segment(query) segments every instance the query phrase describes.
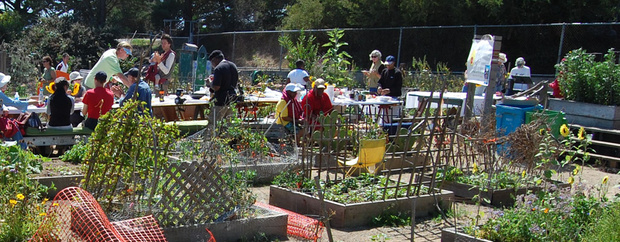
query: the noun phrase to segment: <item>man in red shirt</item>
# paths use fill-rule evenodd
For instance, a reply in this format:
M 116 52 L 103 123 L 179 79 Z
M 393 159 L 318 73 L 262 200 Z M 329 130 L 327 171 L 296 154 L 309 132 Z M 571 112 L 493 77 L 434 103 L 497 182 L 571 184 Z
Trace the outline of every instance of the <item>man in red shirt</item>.
M 302 101 L 302 105 L 304 113 L 304 119 L 311 121 L 311 124 L 318 124 L 317 117 L 322 114 L 325 115 L 329 114 L 333 109 L 331 101 L 328 95 L 324 91 L 326 87 L 325 81 L 319 78 L 314 82 L 314 86 L 304 98 Z
M 107 79 L 107 74 L 102 71 L 98 71 L 95 76 L 95 88 L 88 90 L 84 96 L 82 101 L 84 105 L 82 111 L 82 112 L 86 118 L 84 122 L 84 127 L 94 130 L 98 123 L 99 116 L 106 114 L 109 110 L 110 111 L 114 102 L 114 99 L 112 91 L 103 87 Z

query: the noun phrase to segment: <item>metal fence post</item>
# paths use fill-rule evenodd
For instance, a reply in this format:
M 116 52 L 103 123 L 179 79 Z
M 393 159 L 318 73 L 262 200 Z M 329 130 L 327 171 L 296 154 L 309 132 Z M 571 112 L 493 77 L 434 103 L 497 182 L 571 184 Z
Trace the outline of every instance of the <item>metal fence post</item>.
M 283 55 L 283 47 L 280 43 L 280 47 L 279 64 L 278 69 L 280 73 L 282 70 L 282 63 L 283 59 L 282 61 Z M 280 34 L 281 37 L 285 36 L 284 35 L 284 31 L 281 31 Z
M 559 43 L 557 59 L 556 63 L 560 63 L 560 61 L 562 57 L 562 52 L 564 39 L 566 26 L 566 23 L 563 23 L 562 25 L 562 29 L 560 39 L 560 43 Z
M 235 58 L 234 60 L 235 56 L 236 40 L 236 32 L 233 32 L 233 40 L 232 51 L 231 60 L 232 60 L 236 62 Z
M 399 42 L 398 46 L 397 61 L 397 66 L 396 64 L 397 68 L 400 64 L 400 60 L 401 50 L 402 39 L 403 27 L 400 27 L 399 30 L 400 30 L 399 33 Z

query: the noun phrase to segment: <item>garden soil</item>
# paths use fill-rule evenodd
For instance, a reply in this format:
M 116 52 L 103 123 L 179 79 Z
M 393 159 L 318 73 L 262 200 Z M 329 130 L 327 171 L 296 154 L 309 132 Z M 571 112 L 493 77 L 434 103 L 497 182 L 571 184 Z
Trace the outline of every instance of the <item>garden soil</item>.
M 455 224 L 461 226 L 470 223 L 477 213 L 479 208 L 470 201 L 462 200 L 457 200 L 454 204 L 452 214 L 456 214 L 456 218 L 453 216 L 446 220 L 443 219 L 439 216 L 416 219 L 412 238 L 411 226 L 391 227 L 386 226 L 380 227 L 364 226 L 348 229 L 331 229 L 334 241 L 411 241 L 413 237 L 413 241 L 440 241 L 441 237 L 441 229 L 451 227 Z M 602 180 L 606 175 L 610 178 L 608 180 L 609 188 L 606 195 L 610 197 L 620 192 L 620 175 L 616 174 L 619 171 L 608 168 L 598 167 L 583 167 L 581 175 L 577 176 L 576 182 L 580 181 L 590 186 L 597 186 L 601 184 Z M 73 164 L 54 158 L 52 161 L 43 163 L 44 171 L 36 176 L 47 176 L 68 175 L 81 174 L 80 164 Z M 252 188 L 253 193 L 257 196 L 257 201 L 265 203 L 269 203 L 269 188 L 268 184 Z M 566 181 L 574 167 L 570 166 L 554 176 L 553 179 Z M 489 215 L 492 208 L 483 206 L 479 209 Z M 322 235 L 320 241 L 329 241 L 326 229 Z M 294 238 L 289 238 L 289 241 L 301 241 Z

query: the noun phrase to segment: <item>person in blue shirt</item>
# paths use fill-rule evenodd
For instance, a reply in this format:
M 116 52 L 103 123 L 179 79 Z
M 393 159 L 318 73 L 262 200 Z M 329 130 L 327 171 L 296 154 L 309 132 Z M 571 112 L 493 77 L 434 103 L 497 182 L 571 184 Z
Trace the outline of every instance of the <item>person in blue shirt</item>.
M 152 92 L 148 84 L 144 80 L 139 78 L 139 70 L 136 68 L 132 68 L 124 74 L 128 79 L 131 84 L 126 94 L 122 97 L 122 90 L 119 86 L 115 86 L 111 89 L 114 92 L 115 96 L 120 98 L 120 106 L 123 106 L 125 101 L 134 98 L 137 100 L 145 102 L 144 107 L 140 106 L 138 110 L 143 110 L 143 107 L 152 115 L 151 101 L 152 97 Z
M 28 102 L 16 100 L 7 96 L 5 92 L 11 79 L 11 76 L 0 73 L 0 115 L 8 115 L 8 110 L 4 110 L 3 106 L 10 106 L 14 107 L 23 112 L 27 111 Z M 18 143 L 22 148 L 26 150 L 27 146 L 24 142 L 20 142 L 23 138 L 21 131 L 17 130 L 17 132 L 6 139 L 11 139 L 18 142 Z M 2 138 L 1 134 L 0 138 Z

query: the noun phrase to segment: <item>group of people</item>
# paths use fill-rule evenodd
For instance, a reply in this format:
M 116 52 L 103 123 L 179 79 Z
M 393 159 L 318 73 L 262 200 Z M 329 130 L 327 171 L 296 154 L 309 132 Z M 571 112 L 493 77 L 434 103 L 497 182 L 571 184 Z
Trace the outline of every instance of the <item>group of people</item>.
M 57 74 L 56 70 L 66 73 L 70 70 L 69 62 L 70 57 L 67 53 L 63 54 L 62 59 L 54 69 L 51 56 L 42 57 L 43 73 L 39 81 L 38 91 L 43 93 L 39 96 L 48 95 L 46 111 L 48 117 L 47 128 L 52 129 L 69 130 L 81 124 L 85 127 L 94 130 L 100 117 L 110 111 L 115 101 L 116 96 L 121 106 L 129 99 L 135 99 L 145 104 L 138 107 L 141 112 L 152 114 L 151 105 L 151 87 L 141 78 L 139 69 L 134 67 L 123 74 L 119 61 L 131 57 L 133 48 L 128 42 L 122 41 L 115 48 L 105 51 L 86 77 L 82 77 L 79 72 L 72 72 L 67 77 Z M 175 53 L 171 48 L 173 42 L 169 35 L 164 34 L 161 38 L 162 53 L 154 52 L 150 61 L 156 65 L 157 73 L 154 78 L 154 84 L 155 88 L 167 89 L 169 79 L 175 63 Z M 11 77 L 0 72 L 0 107 L 12 106 L 23 112 L 27 112 L 28 102 L 9 98 L 5 93 Z M 21 131 L 9 137 L 4 136 L 5 139 L 22 140 Z M 75 110 L 75 102 L 83 102 L 82 110 Z M 8 118 L 8 109 L 3 107 L 3 117 Z M 127 92 L 121 87 L 120 82 L 127 88 Z M 45 87 L 52 87 L 51 90 Z M 74 87 L 70 91 L 70 86 Z

